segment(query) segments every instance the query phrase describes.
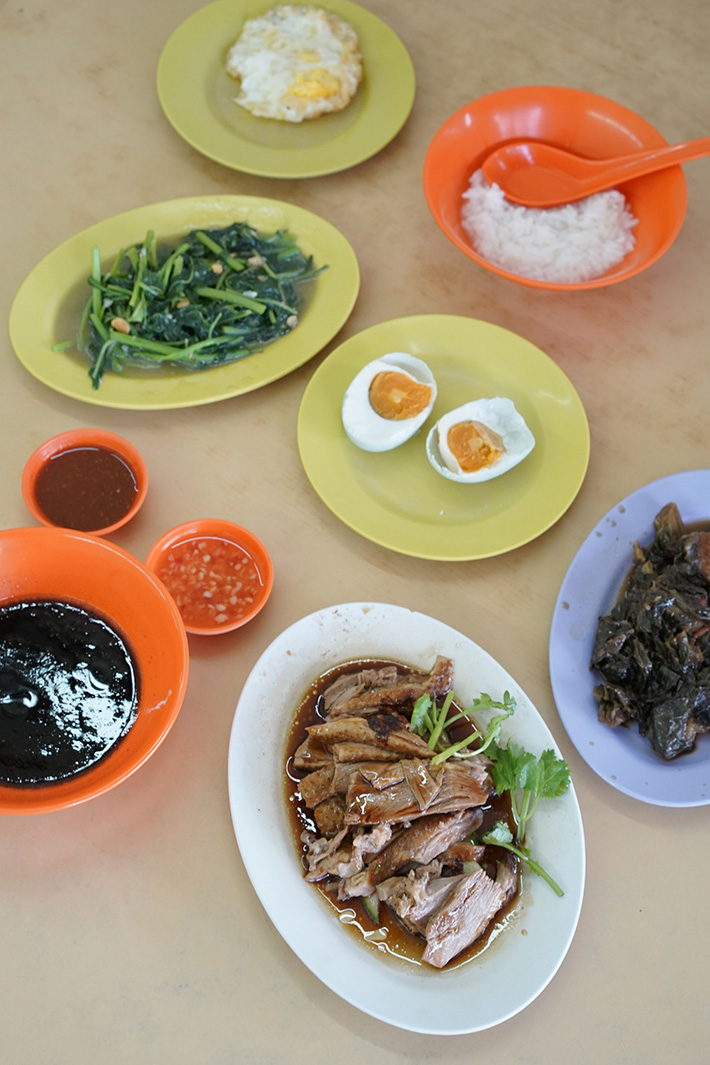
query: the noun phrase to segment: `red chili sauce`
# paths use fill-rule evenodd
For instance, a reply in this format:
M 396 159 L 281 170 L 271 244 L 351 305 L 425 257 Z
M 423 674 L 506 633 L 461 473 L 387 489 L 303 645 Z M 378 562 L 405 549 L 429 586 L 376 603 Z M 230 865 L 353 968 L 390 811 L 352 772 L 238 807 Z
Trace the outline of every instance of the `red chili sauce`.
M 84 531 L 92 531 L 108 528 L 123 518 L 134 504 L 138 490 L 135 473 L 121 456 L 108 448 L 91 446 L 72 448 L 52 456 L 40 471 L 35 484 L 35 496 L 37 504 L 49 521 L 59 526 Z
M 251 612 L 261 593 L 263 583 L 258 567 L 249 554 L 236 544 L 218 537 L 201 537 L 174 545 L 157 570 L 157 574 L 175 600 L 186 625 L 203 628 L 239 621 Z

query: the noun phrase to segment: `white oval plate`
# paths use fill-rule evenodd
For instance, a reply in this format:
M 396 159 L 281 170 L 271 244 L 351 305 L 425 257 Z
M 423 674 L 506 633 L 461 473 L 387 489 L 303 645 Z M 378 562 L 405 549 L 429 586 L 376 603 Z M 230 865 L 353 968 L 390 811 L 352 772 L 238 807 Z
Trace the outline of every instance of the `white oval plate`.
M 236 838 L 250 880 L 275 927 L 307 967 L 339 996 L 375 1018 L 414 1032 L 443 1035 L 469 1033 L 492 1027 L 519 1012 L 541 993 L 557 971 L 571 943 L 581 908 L 585 869 L 583 826 L 574 788 L 560 799 L 540 804 L 527 835 L 532 851 L 563 888 L 566 894 L 559 899 L 542 879 L 529 874 L 509 927 L 469 963 L 451 971 L 434 972 L 419 966 L 388 961 L 342 926 L 315 886 L 305 882 L 287 814 L 284 780 L 286 742 L 293 713 L 313 679 L 338 663 L 359 658 L 386 657 L 428 669 L 438 652 L 455 659 L 455 693 L 465 703 L 483 690 L 499 698 L 507 688 L 518 702 L 506 735 L 537 754 L 556 744 L 537 710 L 503 667 L 471 640 L 438 620 L 400 607 L 374 603 L 352 603 L 328 607 L 299 620 L 276 638 L 259 659 L 245 683 L 233 720 L 228 759 L 229 796 Z
M 693 470 L 667 476 L 640 488 L 612 508 L 593 529 L 577 553 L 563 581 L 554 610 L 551 627 L 549 663 L 553 693 L 563 725 L 580 755 L 603 780 L 627 795 L 651 804 L 672 807 L 689 807 L 710 804 L 710 738 L 701 736 L 695 751 L 665 763 L 634 727 L 613 729 L 599 721 L 593 690 L 600 677 L 589 670 L 598 618 L 610 611 L 632 562 L 632 550 L 635 540 L 647 545 L 653 538 L 653 520 L 665 504 L 675 501 L 685 524 L 710 519 L 710 470 Z

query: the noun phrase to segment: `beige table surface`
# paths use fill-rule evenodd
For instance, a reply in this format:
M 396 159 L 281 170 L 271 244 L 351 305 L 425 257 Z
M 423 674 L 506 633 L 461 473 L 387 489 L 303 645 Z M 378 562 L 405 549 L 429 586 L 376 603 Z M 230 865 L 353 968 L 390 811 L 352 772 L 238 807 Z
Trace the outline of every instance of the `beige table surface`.
M 367 0 L 403 39 L 417 70 L 417 94 L 411 117 L 400 135 L 378 156 L 344 173 L 305 181 L 262 179 L 229 170 L 200 156 L 178 137 L 163 116 L 155 92 L 155 63 L 170 32 L 199 6 L 196 1 L 5 0 L 0 6 L 2 162 L 1 314 L 6 321 L 17 286 L 39 259 L 76 231 L 118 212 L 161 199 L 205 193 L 244 193 L 285 199 L 323 215 L 347 236 L 359 257 L 363 285 L 354 312 L 337 339 L 302 369 L 258 392 L 213 405 L 172 412 L 140 413 L 91 407 L 49 390 L 23 370 L 6 337 L 1 341 L 1 525 L 32 524 L 20 495 L 20 475 L 27 455 L 50 434 L 97 424 L 131 438 L 146 458 L 152 476 L 149 497 L 139 517 L 113 540 L 142 557 L 161 531 L 192 516 L 219 515 L 248 525 L 268 544 L 276 570 L 273 596 L 261 616 L 243 631 L 220 639 L 190 639 L 191 672 L 185 704 L 170 736 L 148 764 L 118 789 L 84 806 L 50 815 L 0 819 L 0 1060 L 4 1065 L 304 1063 L 334 1059 L 343 1064 L 488 1060 L 563 1065 L 595 1062 L 700 1065 L 708 1060 L 706 1001 L 710 945 L 705 900 L 710 871 L 706 809 L 660 809 L 623 796 L 596 777 L 570 744 L 554 706 L 547 669 L 548 628 L 559 585 L 574 554 L 598 519 L 621 498 L 657 476 L 708 465 L 710 184 L 706 160 L 686 166 L 690 206 L 679 239 L 655 267 L 619 287 L 578 294 L 545 293 L 507 282 L 464 258 L 438 231 L 425 205 L 420 176 L 425 147 L 442 121 L 465 102 L 497 89 L 534 83 L 573 86 L 607 95 L 642 114 L 672 142 L 708 134 L 710 7 L 702 0 L 595 0 L 500 0 L 496 5 L 463 0 Z M 315 608 L 366 598 L 416 608 L 448 622 L 481 644 L 515 676 L 547 721 L 571 766 L 585 822 L 588 876 L 580 924 L 561 970 L 537 1000 L 507 1023 L 477 1035 L 438 1038 L 401 1032 L 350 1007 L 312 976 L 273 929 L 245 874 L 233 833 L 226 787 L 227 740 L 240 688 L 259 655 L 282 629 Z M 557 526 L 524 548 L 488 561 L 429 563 L 384 550 L 339 523 L 311 489 L 295 448 L 297 410 L 311 374 L 337 342 L 388 318 L 424 312 L 466 315 L 503 325 L 543 348 L 569 376 L 586 406 L 592 437 L 591 462 L 579 496 Z

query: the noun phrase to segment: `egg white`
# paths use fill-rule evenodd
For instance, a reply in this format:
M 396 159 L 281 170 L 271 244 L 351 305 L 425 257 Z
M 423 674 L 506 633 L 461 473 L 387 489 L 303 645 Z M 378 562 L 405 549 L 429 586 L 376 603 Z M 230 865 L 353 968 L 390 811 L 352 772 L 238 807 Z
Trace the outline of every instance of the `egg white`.
M 342 421 L 346 434 L 353 443 L 363 450 L 373 452 L 384 452 L 404 444 L 418 431 L 430 415 L 437 393 L 436 383 L 433 374 L 425 362 L 407 353 L 394 352 L 386 354 L 368 364 L 360 370 L 346 390 L 342 406 Z M 393 370 L 401 372 L 415 381 L 430 386 L 432 390 L 429 403 L 417 416 L 407 419 L 395 420 L 381 417 L 372 407 L 369 398 L 370 385 L 376 374 Z
M 256 116 L 291 122 L 298 122 L 343 109 L 355 94 L 362 76 L 362 62 L 357 34 L 353 27 L 337 15 L 316 6 L 279 5 L 260 16 L 246 21 L 239 37 L 229 51 L 226 65 L 227 73 L 240 80 L 240 90 L 235 99 L 238 104 Z
M 430 430 L 426 442 L 427 457 L 435 470 L 447 479 L 461 483 L 480 483 L 501 476 L 516 466 L 528 456 L 535 446 L 535 438 L 512 401 L 507 398 L 496 397 L 471 401 L 443 415 Z M 505 450 L 499 459 L 490 466 L 476 471 L 464 472 L 449 449 L 446 440 L 448 432 L 453 425 L 465 421 L 474 421 L 484 424 L 502 438 Z

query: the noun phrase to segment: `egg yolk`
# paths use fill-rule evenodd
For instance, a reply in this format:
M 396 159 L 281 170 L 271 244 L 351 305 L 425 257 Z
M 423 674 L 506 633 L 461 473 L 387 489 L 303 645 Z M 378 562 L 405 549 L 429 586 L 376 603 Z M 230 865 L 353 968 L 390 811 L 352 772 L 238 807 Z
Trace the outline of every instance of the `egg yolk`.
M 492 466 L 505 452 L 505 447 L 501 437 L 484 424 L 472 421 L 463 421 L 452 426 L 447 433 L 447 444 L 463 472 L 472 472 Z
M 340 80 L 323 68 L 316 68 L 298 74 L 294 83 L 289 90 L 294 96 L 309 98 L 327 98 L 338 92 L 340 88 Z
M 417 416 L 426 408 L 431 398 L 432 390 L 429 385 L 421 384 L 405 374 L 395 371 L 384 371 L 376 374 L 370 385 L 369 398 L 372 408 L 379 416 L 391 420 L 403 420 Z

